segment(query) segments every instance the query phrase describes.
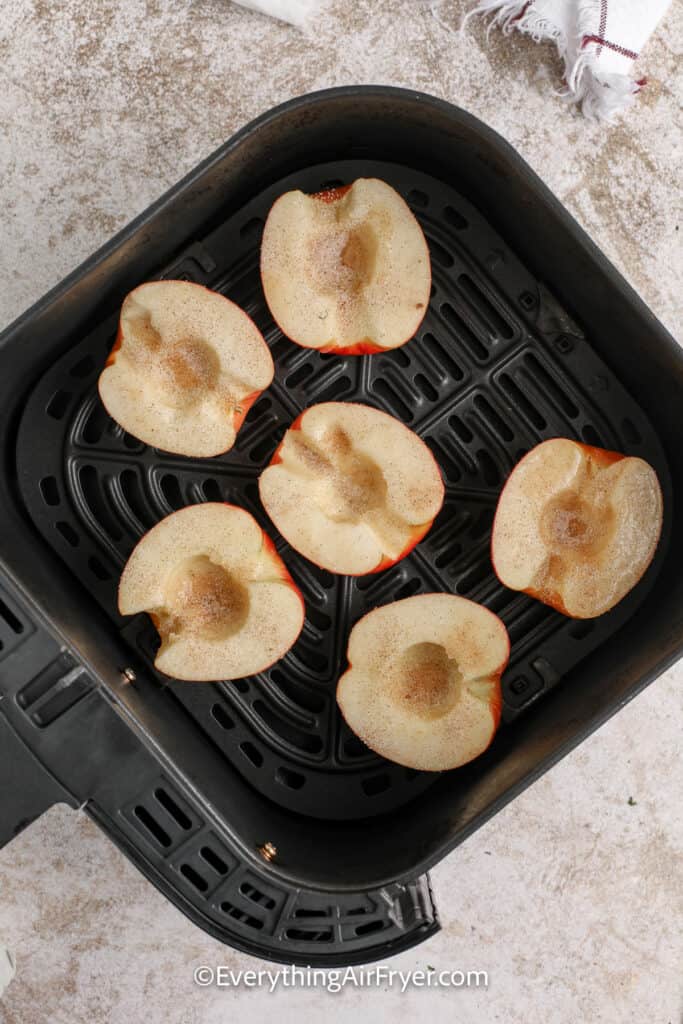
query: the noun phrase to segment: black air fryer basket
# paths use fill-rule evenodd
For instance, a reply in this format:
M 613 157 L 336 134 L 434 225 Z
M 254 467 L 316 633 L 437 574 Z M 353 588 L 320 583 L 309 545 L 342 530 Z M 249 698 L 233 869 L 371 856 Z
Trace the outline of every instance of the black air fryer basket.
M 682 537 L 669 528 L 683 489 L 683 447 L 680 443 L 683 355 L 669 335 L 514 150 L 476 119 L 437 99 L 399 89 L 359 87 L 322 92 L 286 103 L 245 128 L 6 331 L 0 340 L 0 407 L 2 447 L 0 567 L 0 845 L 57 800 L 85 810 L 149 879 L 199 925 L 226 943 L 269 959 L 310 964 L 346 964 L 384 957 L 419 942 L 439 928 L 426 870 L 625 703 L 679 655 L 682 637 Z M 153 671 L 155 632 L 145 614 L 124 621 L 116 610 L 119 571 L 139 536 L 170 511 L 194 502 L 224 500 L 245 506 L 272 533 L 258 500 L 257 479 L 289 424 L 307 405 L 333 399 L 367 402 L 398 417 L 426 440 L 447 482 L 445 508 L 418 549 L 389 571 L 356 579 L 336 577 L 304 560 L 276 535 L 277 546 L 306 599 L 307 621 L 300 639 L 288 656 L 260 676 L 224 684 L 202 685 L 172 682 Z M 428 235 L 433 267 L 433 298 L 417 338 L 402 349 L 369 357 L 338 357 L 301 349 L 282 337 L 265 307 L 258 274 L 259 240 L 269 206 L 286 189 L 318 191 L 362 176 L 380 176 L 404 195 Z M 465 768 L 439 775 L 408 771 L 373 754 L 345 727 L 335 705 L 335 689 L 351 624 L 375 605 L 417 593 L 444 590 L 479 600 L 503 617 L 512 641 L 501 730 L 487 753 Z M 512 466 L 530 447 L 557 435 L 642 456 L 656 467 L 665 495 L 665 528 L 655 561 L 637 588 L 612 612 L 594 621 L 573 621 L 497 583 L 489 559 L 489 535 L 497 496 Z M 242 305 L 263 331 L 276 361 L 276 382 L 252 407 L 233 451 L 216 459 L 192 460 L 148 449 L 111 422 L 99 401 L 95 382 L 113 342 L 121 298 L 140 282 L 159 276 L 204 282 Z

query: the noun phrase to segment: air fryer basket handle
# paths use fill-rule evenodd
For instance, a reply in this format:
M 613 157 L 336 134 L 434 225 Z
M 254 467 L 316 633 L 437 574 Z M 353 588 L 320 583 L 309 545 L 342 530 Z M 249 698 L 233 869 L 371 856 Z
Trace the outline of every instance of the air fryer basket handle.
M 28 825 L 55 803 L 62 801 L 73 802 L 69 796 L 48 772 L 42 766 L 12 728 L 4 715 L 0 713 L 0 849 Z
M 0 849 L 55 802 L 65 802 L 74 807 L 78 806 L 78 800 L 64 788 L 44 765 L 43 759 L 52 740 L 42 735 L 58 704 L 67 705 L 72 695 L 84 692 L 84 678 L 73 670 L 76 663 L 44 626 L 40 612 L 26 601 L 8 576 L 4 576 L 0 569 Z M 52 763 L 49 755 L 44 762 Z

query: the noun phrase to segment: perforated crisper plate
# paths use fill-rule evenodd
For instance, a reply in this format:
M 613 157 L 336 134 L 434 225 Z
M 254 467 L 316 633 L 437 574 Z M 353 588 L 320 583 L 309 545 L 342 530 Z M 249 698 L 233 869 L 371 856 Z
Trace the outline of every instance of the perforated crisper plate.
M 489 559 L 490 528 L 500 487 L 517 460 L 538 441 L 560 435 L 643 456 L 656 467 L 667 495 L 669 480 L 660 446 L 648 420 L 542 285 L 531 276 L 482 218 L 452 187 L 402 166 L 359 160 L 311 167 L 275 184 L 208 236 L 197 240 L 171 267 L 159 268 L 159 276 L 184 278 L 208 284 L 243 306 L 266 336 L 276 364 L 275 383 L 252 407 L 232 452 L 214 459 L 192 460 L 157 452 L 125 434 L 106 414 L 97 395 L 96 380 L 115 337 L 114 318 L 75 345 L 45 373 L 28 399 L 18 435 L 18 476 L 27 511 L 39 530 L 137 649 L 151 661 L 156 633 L 144 614 L 125 622 L 115 609 L 119 573 L 139 535 L 172 510 L 193 502 L 224 500 L 245 506 L 270 533 L 306 599 L 307 621 L 298 643 L 284 659 L 260 676 L 211 686 L 158 680 L 183 705 L 222 752 L 254 786 L 286 808 L 319 817 L 358 818 L 394 809 L 424 790 L 436 776 L 395 766 L 372 753 L 347 730 L 334 697 L 350 627 L 374 606 L 421 592 L 451 591 L 481 602 L 503 617 L 512 641 L 511 663 L 504 677 L 503 729 L 632 615 L 655 577 L 656 563 L 636 590 L 612 612 L 595 621 L 573 621 L 498 584 Z M 265 307 L 258 271 L 259 244 L 265 216 L 277 195 L 296 187 L 311 193 L 362 176 L 380 176 L 404 195 L 424 227 L 432 254 L 433 290 L 429 310 L 417 337 L 400 350 L 370 357 L 342 357 L 303 350 L 282 337 Z M 436 456 L 446 483 L 445 507 L 425 540 L 397 566 L 380 574 L 353 579 L 334 576 L 299 557 L 277 534 L 258 502 L 257 479 L 291 421 L 305 406 L 334 399 L 366 402 L 397 416 L 423 437 Z

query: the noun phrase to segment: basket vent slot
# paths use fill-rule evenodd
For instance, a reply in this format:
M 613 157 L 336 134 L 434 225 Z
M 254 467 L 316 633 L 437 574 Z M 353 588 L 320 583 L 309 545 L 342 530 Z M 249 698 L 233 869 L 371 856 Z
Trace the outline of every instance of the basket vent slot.
M 476 454 L 477 460 L 481 468 L 485 483 L 492 487 L 497 486 L 501 481 L 501 474 L 490 452 L 484 449 L 479 449 Z
M 361 781 L 361 787 L 364 793 L 369 796 L 375 796 L 389 789 L 391 782 L 389 775 L 384 773 L 369 776 Z
M 454 262 L 454 258 L 448 250 L 432 238 L 428 238 L 428 245 L 432 259 L 445 268 L 449 268 L 453 266 Z
M 351 735 L 344 740 L 343 748 L 346 755 L 351 758 L 363 757 L 368 755 L 369 749 L 358 737 Z
M 189 831 L 192 827 L 192 821 L 186 813 L 168 793 L 167 791 L 160 787 L 157 787 L 154 792 L 154 796 L 164 809 L 179 826 L 182 830 Z
M 383 355 L 381 365 L 382 369 L 394 367 L 396 366 L 402 369 L 408 368 L 411 364 L 410 356 L 403 347 L 399 347 Z
M 266 456 L 273 452 L 282 439 L 286 428 L 281 426 L 268 433 L 249 450 L 249 458 L 252 462 L 260 464 Z
M 111 504 L 103 495 L 101 490 L 98 470 L 93 465 L 83 465 L 80 469 L 78 475 L 82 499 L 96 523 L 103 529 L 105 533 L 115 541 L 121 540 L 122 535 L 121 530 L 110 512 Z
M 220 903 L 220 909 L 227 916 L 245 926 L 257 930 L 261 930 L 264 926 L 263 920 L 243 910 L 226 900 Z
M 425 440 L 432 451 L 442 471 L 450 484 L 458 483 L 462 476 L 460 469 L 456 462 L 454 457 L 448 452 L 438 440 L 432 437 L 425 438 Z
M 253 217 L 244 223 L 239 229 L 240 238 L 255 242 L 256 243 L 259 239 L 263 231 L 264 225 L 263 219 L 259 217 Z
M 486 535 L 490 529 L 493 521 L 494 513 L 494 509 L 490 507 L 481 510 L 474 520 L 470 529 L 470 536 L 474 539 L 478 539 Z
M 461 317 L 450 303 L 443 303 L 441 306 L 441 313 L 444 319 L 453 330 L 458 340 L 462 342 L 471 355 L 478 361 L 482 362 L 487 360 L 489 354 L 487 348 L 476 336 L 465 323 Z
M 99 559 L 95 556 L 89 556 L 88 561 L 88 567 L 96 578 L 101 581 L 106 581 L 112 578 L 112 575 Z
M 201 858 L 219 875 L 225 875 L 229 872 L 229 867 L 221 857 L 209 846 L 203 846 L 199 852 Z
M 300 907 L 296 909 L 295 908 L 293 916 L 300 919 L 307 918 L 305 919 L 323 918 L 327 917 L 329 913 L 327 908 L 323 909 L 307 908 Z
M 504 442 L 509 443 L 514 439 L 514 434 L 512 430 L 502 417 L 489 401 L 482 394 L 477 394 L 474 398 L 473 403 L 476 409 L 480 414 L 483 419 Z
M 487 557 L 467 571 L 458 582 L 458 592 L 467 593 L 472 591 L 491 575 L 493 571 L 489 560 Z
M 327 927 L 316 929 L 307 929 L 294 927 L 286 928 L 284 935 L 286 939 L 297 941 L 301 941 L 317 943 L 326 942 L 331 942 L 333 938 L 333 931 L 332 927 Z
M 454 562 L 462 553 L 463 547 L 459 542 L 455 541 L 447 545 L 437 556 L 434 560 L 434 564 L 438 569 L 442 569 Z
M 415 206 L 423 208 L 427 207 L 429 203 L 429 196 L 424 192 L 417 189 L 412 189 L 407 196 L 407 201 L 409 205 Z
M 513 328 L 504 318 L 496 307 L 483 292 L 467 274 L 463 274 L 457 279 L 460 286 L 474 310 L 478 313 L 495 337 L 508 340 L 514 336 Z
M 219 502 L 223 500 L 220 487 L 216 480 L 210 478 L 203 481 L 202 488 L 205 499 L 212 502 Z
M 209 885 L 205 878 L 196 871 L 191 865 L 184 863 L 179 868 L 181 874 L 201 893 L 205 893 L 208 889 Z
M 42 498 L 46 504 L 53 507 L 59 505 L 60 501 L 58 482 L 54 476 L 47 476 L 42 478 L 39 485 Z
M 171 839 L 169 835 L 147 809 L 142 805 L 137 805 L 134 809 L 134 815 L 147 831 L 156 841 L 160 845 L 164 848 L 169 848 L 171 845 Z
M 504 373 L 500 375 L 499 380 L 501 386 L 508 396 L 511 401 L 517 408 L 523 417 L 534 427 L 538 430 L 544 430 L 547 426 L 547 422 L 535 405 L 528 399 L 515 382 L 509 375 Z
M 356 926 L 355 931 L 356 936 L 360 936 L 373 934 L 382 930 L 386 927 L 388 927 L 388 923 L 380 919 L 375 919 L 375 920 Z
M 72 547 L 76 547 L 79 543 L 79 536 L 71 524 L 65 521 L 58 521 L 55 525 L 55 527 L 62 536 Z
M 285 382 L 286 386 L 293 389 L 297 387 L 313 374 L 314 368 L 311 363 L 305 363 L 288 375 Z
M 581 435 L 583 439 L 587 444 L 598 447 L 605 447 L 605 444 L 597 430 L 590 424 L 585 424 L 581 430 Z
M 71 393 L 61 390 L 57 390 L 50 399 L 46 408 L 47 415 L 56 420 L 61 420 L 65 414 L 72 396 Z
M 422 339 L 422 343 L 431 360 L 443 369 L 447 376 L 456 381 L 460 381 L 464 379 L 465 374 L 445 345 L 443 345 L 432 333 L 426 333 Z
M 263 907 L 268 910 L 274 909 L 276 905 L 276 900 L 259 890 L 248 881 L 244 881 L 239 888 L 240 893 L 250 900 L 258 905 Z
M 400 600 L 417 594 L 422 589 L 422 581 L 417 577 L 408 580 L 396 591 L 395 600 Z
M 469 444 L 473 439 L 473 435 L 471 431 L 460 417 L 456 415 L 452 415 L 448 421 L 449 425 L 464 444 Z
M 352 382 L 350 377 L 343 375 L 337 377 L 330 385 L 317 395 L 316 402 L 320 403 L 332 401 L 344 394 L 350 387 Z
M 325 700 L 312 689 L 288 677 L 281 670 L 273 669 L 269 674 L 272 681 L 292 703 L 298 707 L 315 714 L 320 713 L 325 709 Z
M 133 516 L 143 528 L 151 527 L 155 522 L 154 517 L 150 515 L 144 495 L 140 478 L 137 472 L 132 469 L 124 469 L 119 476 L 119 485 L 122 496 Z
M 223 729 L 228 730 L 234 728 L 235 723 L 231 716 L 228 713 L 223 704 L 218 703 L 214 703 L 211 709 L 211 714 L 214 719 Z
M 14 634 L 19 635 L 23 633 L 25 628 L 23 623 L 4 601 L 0 597 L 0 617 Z
M 100 440 L 111 421 L 106 411 L 99 401 L 96 400 L 82 427 L 82 438 L 88 445 L 96 445 Z
M 318 753 L 323 747 L 322 740 L 319 736 L 304 732 L 294 726 L 276 713 L 263 701 L 258 699 L 253 702 L 253 709 L 276 734 L 297 748 L 308 753 Z
M 443 214 L 447 222 L 457 230 L 465 230 L 468 226 L 468 222 L 463 215 L 458 212 L 455 208 L 449 205 L 444 208 Z
M 415 384 L 426 399 L 433 402 L 438 398 L 438 391 L 424 374 L 417 374 L 415 377 Z
M 579 410 L 573 401 L 559 385 L 555 379 L 546 369 L 535 355 L 528 353 L 523 357 L 527 368 L 547 395 L 563 413 L 573 420 L 579 415 Z
M 373 391 L 385 404 L 390 412 L 395 416 L 405 422 L 411 422 L 414 418 L 414 413 L 396 391 L 388 382 L 385 378 L 379 378 L 374 381 L 372 387 Z
M 174 510 L 179 510 L 184 504 L 183 497 L 178 479 L 174 474 L 166 473 L 160 479 L 159 485 L 163 495 L 168 505 Z
M 320 632 L 327 631 L 332 626 L 332 620 L 330 616 L 315 607 L 307 607 L 307 618 Z
M 240 744 L 240 749 L 246 758 L 256 767 L 262 767 L 264 759 L 262 754 L 254 744 L 249 741 L 245 741 Z
M 304 786 L 307 778 L 302 774 L 280 765 L 276 773 L 276 781 L 284 785 L 290 789 L 298 790 Z

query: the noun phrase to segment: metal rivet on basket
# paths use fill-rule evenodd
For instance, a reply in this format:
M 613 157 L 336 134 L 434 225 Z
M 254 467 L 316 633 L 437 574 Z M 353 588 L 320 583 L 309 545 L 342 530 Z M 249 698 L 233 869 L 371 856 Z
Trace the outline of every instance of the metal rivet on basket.
M 261 846 L 257 847 L 258 851 L 265 860 L 269 862 L 273 861 L 277 854 L 277 849 L 275 845 L 269 841 L 267 841 Z
M 570 335 L 562 334 L 555 339 L 555 348 L 562 354 L 566 354 L 572 351 L 574 347 L 574 340 Z
M 124 683 L 133 685 L 136 681 L 136 673 L 131 667 L 127 667 L 121 671 L 121 681 Z

